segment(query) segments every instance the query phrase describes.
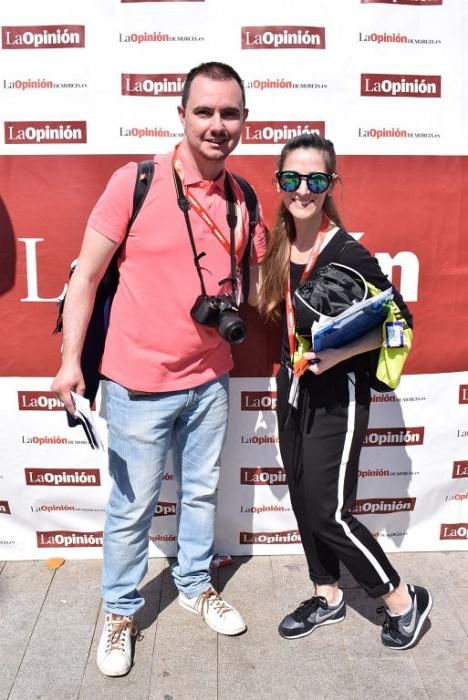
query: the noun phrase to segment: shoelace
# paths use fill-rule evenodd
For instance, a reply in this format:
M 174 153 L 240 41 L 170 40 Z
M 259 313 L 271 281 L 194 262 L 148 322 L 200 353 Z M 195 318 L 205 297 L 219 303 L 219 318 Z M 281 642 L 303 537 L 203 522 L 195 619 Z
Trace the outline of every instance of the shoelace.
M 382 625 L 384 633 L 388 633 L 391 629 L 397 632 L 399 631 L 397 619 L 389 615 L 387 610 L 385 606 L 380 606 L 375 609 L 378 614 L 384 614 L 384 620 Z
M 297 609 L 292 613 L 292 617 L 298 622 L 302 621 L 308 617 L 311 613 L 317 610 L 317 608 L 327 609 L 328 605 L 327 600 L 322 596 L 313 596 L 312 598 L 307 600 L 303 601 Z
M 386 610 L 385 606 L 380 606 L 376 608 L 376 613 L 379 614 L 383 614 L 385 615 L 384 620 L 382 625 L 383 629 L 384 632 L 388 632 L 389 626 L 389 617 L 386 611 Z
M 106 651 L 109 651 L 113 649 L 117 649 L 120 651 L 125 651 L 125 632 L 128 628 L 131 636 L 137 636 L 138 632 L 137 628 L 133 623 L 131 619 L 127 617 L 123 617 L 122 619 L 117 621 L 111 620 L 107 637 L 107 644 Z
M 205 612 L 205 608 L 207 612 L 210 605 L 215 609 L 217 613 L 221 616 L 226 613 L 231 612 L 232 610 L 231 606 L 224 601 L 221 597 L 213 588 L 207 590 L 201 594 L 199 599 L 201 602 L 201 615 L 203 619 Z

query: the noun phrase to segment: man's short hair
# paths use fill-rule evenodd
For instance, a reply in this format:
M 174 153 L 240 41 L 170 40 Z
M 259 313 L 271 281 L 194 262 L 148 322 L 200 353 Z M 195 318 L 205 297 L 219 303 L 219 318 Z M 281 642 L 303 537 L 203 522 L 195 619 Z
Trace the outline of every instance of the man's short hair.
M 241 79 L 238 73 L 230 66 L 224 63 L 214 61 L 203 63 L 191 69 L 187 75 L 182 94 L 181 101 L 182 106 L 185 108 L 188 101 L 191 85 L 195 77 L 202 75 L 211 79 L 220 81 L 235 80 L 238 84 L 241 90 L 243 103 L 245 107 L 245 90 Z

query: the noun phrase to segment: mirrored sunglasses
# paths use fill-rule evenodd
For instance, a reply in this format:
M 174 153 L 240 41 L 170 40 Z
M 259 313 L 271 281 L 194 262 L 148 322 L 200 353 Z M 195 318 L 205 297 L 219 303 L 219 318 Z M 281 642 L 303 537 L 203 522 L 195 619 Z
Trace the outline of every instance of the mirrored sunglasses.
M 324 193 L 329 187 L 333 179 L 333 175 L 321 172 L 313 172 L 305 175 L 294 171 L 287 170 L 283 171 L 277 171 L 276 176 L 279 186 L 284 192 L 293 192 L 299 189 L 302 179 L 306 180 L 307 186 L 309 191 L 318 194 Z

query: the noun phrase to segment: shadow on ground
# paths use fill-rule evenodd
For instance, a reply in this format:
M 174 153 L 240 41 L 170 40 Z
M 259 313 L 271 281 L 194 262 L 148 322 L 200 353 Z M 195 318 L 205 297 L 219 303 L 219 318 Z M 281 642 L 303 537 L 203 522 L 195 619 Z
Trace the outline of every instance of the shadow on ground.
M 135 616 L 135 620 L 140 631 L 147 629 L 155 622 L 158 616 L 162 612 L 177 599 L 178 593 L 171 574 L 171 566 L 175 559 L 169 559 L 166 567 L 140 589 L 140 593 L 145 599 L 145 606 L 137 612 Z M 233 557 L 233 563 L 228 566 L 212 569 L 212 582 L 215 589 L 221 593 L 231 578 L 236 575 L 242 565 L 246 564 L 251 558 L 249 555 L 242 557 Z

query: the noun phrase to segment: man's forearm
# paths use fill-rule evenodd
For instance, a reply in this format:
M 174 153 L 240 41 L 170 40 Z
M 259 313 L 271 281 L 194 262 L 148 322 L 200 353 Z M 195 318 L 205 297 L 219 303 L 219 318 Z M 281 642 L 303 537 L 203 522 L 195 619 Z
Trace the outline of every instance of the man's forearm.
M 62 363 L 79 365 L 83 346 L 94 303 L 98 280 L 90 280 L 80 275 L 78 267 L 71 277 L 65 301 L 63 316 L 63 330 Z

